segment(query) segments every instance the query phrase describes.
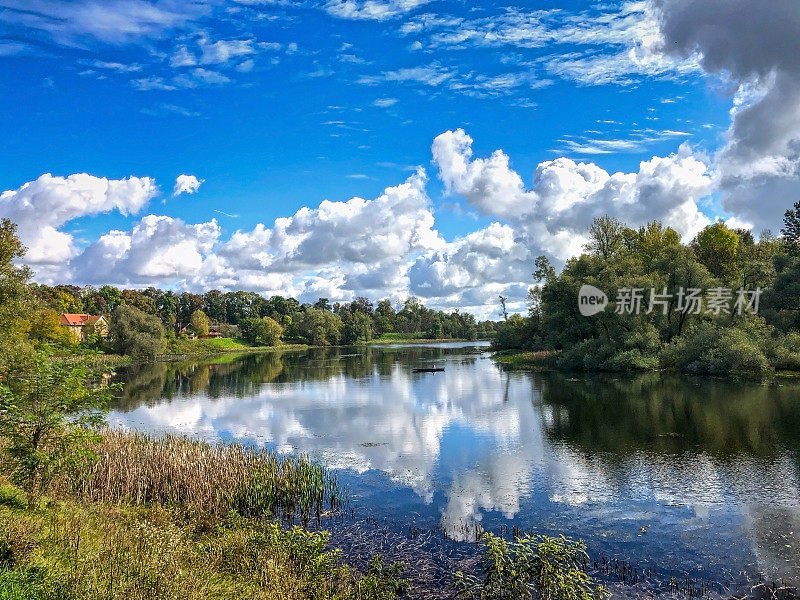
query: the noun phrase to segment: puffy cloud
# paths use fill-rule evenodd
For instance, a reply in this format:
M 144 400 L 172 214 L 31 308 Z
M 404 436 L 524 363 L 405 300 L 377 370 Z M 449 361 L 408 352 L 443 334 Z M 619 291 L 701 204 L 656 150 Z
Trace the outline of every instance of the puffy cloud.
M 97 177 L 83 173 L 61 178 L 47 173 L 15 190 L 9 190 L 0 194 L 0 216 L 7 217 L 17 223 L 20 238 L 28 248 L 26 262 L 36 265 L 51 265 L 62 264 L 75 256 L 77 252 L 72 235 L 57 229 L 78 217 L 95 215 L 116 210 L 125 215 L 137 213 L 159 192 L 154 180 L 148 177 L 133 177 L 117 180 Z
M 687 145 L 675 154 L 642 162 L 637 172 L 610 174 L 597 165 L 561 158 L 539 164 L 529 188 L 501 149 L 484 158 L 473 156 L 472 139 L 462 130 L 443 132 L 432 143 L 433 158 L 448 193 L 463 195 L 468 203 L 497 220 L 488 226 L 447 242 L 439 235 L 426 189 L 427 177 L 421 168 L 404 182 L 387 189 L 374 199 L 354 198 L 345 202 L 322 201 L 316 208 L 303 207 L 291 215 L 235 233 L 225 240 L 216 221 L 193 224 L 167 216 L 149 215 L 134 223 L 129 231 L 111 230 L 80 252 L 73 244 L 72 235 L 59 229 L 72 219 L 115 209 L 126 215 L 137 212 L 156 192 L 155 182 L 147 178 L 111 181 L 85 175 L 57 178 L 48 175 L 0 196 L 0 214 L 14 218 L 32 251 L 28 258 L 40 280 L 144 286 L 155 285 L 186 289 L 248 289 L 267 294 L 289 294 L 308 301 L 324 295 L 333 300 L 347 300 L 358 295 L 403 299 L 412 293 L 441 308 L 465 307 L 484 317 L 493 315 L 498 294 L 508 296 L 512 309 L 523 309 L 534 256 L 543 253 L 561 261 L 581 251 L 588 225 L 593 217 L 608 213 L 635 224 L 658 218 L 690 237 L 709 221 L 698 209 L 696 202 L 712 188 L 706 164 L 691 154 Z M 191 175 L 177 177 L 173 195 L 196 192 L 203 180 Z M 43 227 L 41 213 L 48 215 Z
M 411 253 L 425 251 L 441 244 L 438 234 L 433 228 L 434 222 L 425 188 L 426 176 L 421 169 L 402 184 L 388 189 L 375 200 L 367 200 L 357 197 L 345 202 L 323 201 L 317 209 L 302 208 L 290 217 L 276 219 L 272 228 L 259 225 L 250 232 L 236 232 L 220 252 L 234 265 L 246 268 L 268 268 L 274 271 L 289 272 L 335 264 L 379 264 L 383 261 L 396 259 L 403 260 Z
M 293 215 L 276 219 L 271 226 L 258 224 L 250 231 L 235 231 L 227 241 L 220 238 L 221 230 L 215 220 L 193 224 L 168 216 L 149 215 L 134 223 L 129 231 L 111 230 L 81 251 L 73 246 L 71 235 L 57 229 L 74 218 L 115 208 L 127 215 L 139 210 L 155 190 L 155 183 L 145 179 L 154 191 L 150 194 L 132 194 L 133 179 L 107 183 L 108 190 L 101 203 L 97 191 L 82 193 L 88 198 L 80 207 L 73 206 L 81 196 L 75 184 L 67 193 L 53 183 L 31 182 L 20 190 L 3 193 L 0 213 L 20 223 L 24 242 L 36 241 L 35 248 L 26 260 L 34 267 L 38 280 L 51 282 L 104 283 L 138 286 L 153 285 L 183 289 L 248 289 L 267 294 L 289 294 L 310 301 L 322 296 L 341 301 L 362 294 L 378 297 L 404 298 L 408 293 L 408 268 L 417 255 L 441 248 L 445 243 L 434 228 L 434 219 L 425 189 L 427 176 L 421 168 L 400 185 L 389 187 L 375 199 L 354 198 L 346 202 L 323 201 L 315 208 L 302 208 Z M 182 175 L 176 181 L 175 193 L 192 193 L 202 181 L 193 176 Z M 43 208 L 51 217 L 52 226 L 42 236 L 36 237 L 35 219 Z M 47 188 L 47 194 L 33 190 L 34 185 Z M 89 178 L 96 188 L 105 180 Z
M 727 141 L 716 157 L 723 194 L 723 207 L 735 215 L 751 222 L 757 227 L 777 227 L 784 209 L 795 200 L 800 182 L 800 63 L 796 58 L 800 53 L 800 4 L 793 0 L 777 0 L 766 3 L 755 3 L 744 0 L 659 0 L 658 5 L 661 31 L 664 37 L 664 52 L 674 56 L 698 55 L 700 64 L 706 72 L 724 78 L 736 86 L 731 124 L 727 133 Z
M 220 229 L 215 220 L 198 224 L 187 224 L 180 220 L 166 216 L 147 215 L 143 218 L 128 232 L 114 230 L 102 236 L 71 263 L 73 278 L 78 281 L 94 283 L 114 283 L 128 285 L 146 285 L 156 282 L 163 284 L 181 280 L 190 280 L 201 276 L 205 258 L 210 253 L 220 234 Z
M 586 232 L 593 218 L 608 214 L 635 226 L 657 219 L 674 228 L 687 240 L 711 221 L 699 209 L 698 202 L 713 190 L 713 180 L 706 164 L 685 144 L 674 154 L 641 162 L 638 172 L 610 174 L 596 164 L 576 162 L 565 157 L 540 163 L 534 174 L 532 187 L 526 188 L 522 178 L 511 166 L 509 156 L 498 149 L 487 158 L 473 157 L 472 138 L 459 128 L 439 135 L 432 144 L 432 155 L 447 194 L 459 194 L 485 215 L 502 220 L 419 256 L 409 271 L 411 292 L 441 306 L 462 306 L 488 316 L 499 294 L 507 296 L 514 311 L 523 309 L 534 257 L 542 253 L 559 261 L 580 253 L 586 241 Z
M 455 131 L 448 131 L 436 137 L 431 148 L 434 161 L 439 169 L 439 175 L 448 192 L 461 194 L 473 205 L 485 213 L 507 218 L 519 214 L 520 210 L 527 212 L 533 206 L 534 198 L 532 194 L 525 191 L 521 177 L 509 167 L 509 157 L 500 150 L 495 151 L 488 159 L 472 159 L 472 138 L 461 129 Z
M 685 236 L 692 236 L 710 221 L 698 209 L 697 201 L 712 191 L 712 180 L 706 164 L 693 154 L 687 145 L 682 145 L 678 152 L 667 157 L 656 157 L 641 163 L 638 173 L 610 173 L 593 163 L 578 163 L 565 157 L 539 164 L 534 174 L 532 188 L 526 189 L 520 175 L 510 167 L 509 157 L 501 150 L 497 150 L 487 159 L 473 157 L 471 137 L 461 129 L 440 134 L 434 141 L 431 149 L 447 192 L 462 194 L 467 201 L 485 214 L 506 220 L 519 231 L 530 248 L 545 250 L 563 260 L 580 249 L 566 242 L 579 239 L 594 217 L 609 214 L 633 224 L 641 224 L 654 219 L 662 220 Z
M 409 274 L 412 293 L 421 297 L 439 299 L 442 303 L 455 305 L 469 297 L 468 304 L 481 306 L 494 301 L 498 295 L 516 284 L 517 288 L 515 296 L 524 295 L 532 261 L 527 245 L 516 236 L 511 226 L 493 223 L 486 228 L 469 234 L 448 244 L 439 250 L 419 258 L 411 268 Z
M 176 179 L 173 191 L 173 196 L 177 196 L 183 193 L 192 194 L 196 193 L 199 189 L 200 185 L 206 180 L 196 178 L 196 176 L 192 175 L 181 174 Z

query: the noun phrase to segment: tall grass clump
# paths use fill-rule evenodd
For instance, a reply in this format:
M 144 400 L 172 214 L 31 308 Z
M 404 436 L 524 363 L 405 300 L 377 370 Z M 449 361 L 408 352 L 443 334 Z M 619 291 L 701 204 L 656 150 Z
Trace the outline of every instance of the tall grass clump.
M 274 516 L 292 520 L 298 517 L 305 526 L 315 516 L 318 520 L 325 510 L 334 510 L 339 506 L 342 496 L 335 477 L 322 466 L 304 457 L 281 457 L 270 451 L 250 449 L 240 445 L 214 445 L 173 435 L 157 438 L 142 434 L 108 430 L 94 449 L 99 460 L 57 480 L 56 491 L 85 501 L 140 505 L 159 505 L 184 511 L 187 516 L 215 521 L 232 511 L 246 517 Z
M 275 521 L 243 518 L 232 513 L 214 527 L 200 532 L 194 525 L 177 522 L 172 512 L 159 506 L 139 507 L 63 502 L 50 504 L 46 510 L 33 511 L 0 505 L 0 546 L 7 561 L 0 567 L 0 599 L 18 600 L 395 600 L 408 589 L 399 565 L 384 565 L 377 556 L 362 574 L 344 563 L 340 549 L 330 549 L 328 532 L 309 532 L 298 526 L 284 528 Z

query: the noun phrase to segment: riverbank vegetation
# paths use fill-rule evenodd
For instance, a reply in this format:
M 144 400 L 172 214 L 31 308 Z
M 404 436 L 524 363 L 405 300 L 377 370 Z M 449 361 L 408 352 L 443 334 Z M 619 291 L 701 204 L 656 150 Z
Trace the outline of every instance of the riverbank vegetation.
M 780 238 L 764 231 L 757 241 L 748 230 L 732 229 L 721 223 L 710 224 L 685 246 L 676 231 L 657 222 L 635 229 L 607 216 L 595 220 L 589 232 L 589 241 L 583 254 L 568 260 L 559 275 L 544 256 L 537 259 L 534 277 L 539 283 L 529 291 L 529 316 L 512 315 L 499 326 L 492 346 L 498 351 L 557 351 L 553 362 L 559 368 L 593 371 L 638 371 L 660 369 L 710 375 L 761 378 L 777 370 L 800 371 L 800 201 L 786 215 Z M 607 294 L 608 306 L 591 316 L 583 316 L 579 309 L 579 290 L 588 284 Z M 693 305 L 687 298 L 691 290 L 702 291 L 701 305 Z M 639 299 L 634 299 L 632 291 L 638 289 Z M 523 363 L 523 358 L 505 359 Z
M 449 313 L 426 308 L 417 298 L 411 298 L 396 307 L 388 298 L 375 303 L 363 297 L 348 303 L 332 303 L 324 297 L 313 303 L 300 303 L 297 299 L 278 296 L 266 298 L 254 292 L 224 292 L 213 290 L 200 294 L 187 292 L 179 293 L 151 288 L 122 290 L 108 284 L 100 287 L 86 286 L 30 284 L 31 296 L 41 314 L 33 320 L 38 323 L 43 320 L 41 337 L 59 344 L 76 343 L 58 327 L 58 315 L 62 313 L 83 313 L 106 316 L 110 324 L 110 343 L 105 343 L 94 331 L 89 331 L 82 345 L 129 355 L 146 357 L 161 353 L 179 353 L 181 347 L 180 340 L 218 338 L 235 340 L 244 345 L 261 347 L 294 344 L 321 346 L 367 343 L 375 338 L 393 334 L 403 338 L 452 339 L 470 340 L 492 337 L 495 323 L 491 321 L 478 322 L 471 314 L 454 311 Z M 191 350 L 194 346 L 184 344 L 182 348 Z
M 391 600 L 407 589 L 400 564 L 384 566 L 376 555 L 362 574 L 346 564 L 340 551 L 330 546 L 330 534 L 292 524 L 296 517 L 304 524 L 320 523 L 324 511 L 335 510 L 342 497 L 335 480 L 324 468 L 303 458 L 284 458 L 235 446 L 214 446 L 182 438 L 153 439 L 141 435 L 105 431 L 83 449 L 94 457 L 61 470 L 46 490 L 47 494 L 33 502 L 21 489 L 7 484 L 0 486 L 0 597 L 11 599 L 195 599 L 214 598 Z

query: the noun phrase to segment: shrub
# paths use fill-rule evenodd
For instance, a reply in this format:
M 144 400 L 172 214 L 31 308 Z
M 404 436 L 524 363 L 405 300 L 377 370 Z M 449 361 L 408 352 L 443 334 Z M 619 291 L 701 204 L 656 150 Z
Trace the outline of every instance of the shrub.
M 769 357 L 772 364 L 777 370 L 800 371 L 800 333 L 796 332 L 792 332 L 775 340 L 770 348 Z
M 604 587 L 595 585 L 585 571 L 588 558 L 585 544 L 581 541 L 576 542 L 563 537 L 550 537 L 542 535 L 532 535 L 515 538 L 511 543 L 500 537 L 486 533 L 482 540 L 484 545 L 481 563 L 482 579 L 459 572 L 456 575 L 457 598 L 465 599 L 496 600 L 527 600 L 535 598 L 543 600 L 598 600 L 608 596 Z
M 538 337 L 536 334 L 534 322 L 531 318 L 525 318 L 518 314 L 513 314 L 506 320 L 498 324 L 495 336 L 492 342 L 492 349 L 498 350 L 511 349 L 522 349 L 532 347 L 537 343 Z
M 760 346 L 758 335 L 733 327 L 724 328 L 709 322 L 701 324 L 691 331 L 676 339 L 662 350 L 660 360 L 663 367 L 698 374 L 757 379 L 762 378 L 771 372 L 770 364 Z

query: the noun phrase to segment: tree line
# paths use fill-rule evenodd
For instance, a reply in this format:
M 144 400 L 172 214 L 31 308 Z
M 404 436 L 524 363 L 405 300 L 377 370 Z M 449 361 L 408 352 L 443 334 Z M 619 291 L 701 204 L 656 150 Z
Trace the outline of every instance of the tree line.
M 619 371 L 666 369 L 705 374 L 761 377 L 775 370 L 800 370 L 800 201 L 786 211 L 781 236 L 765 231 L 756 239 L 749 230 L 732 228 L 721 222 L 710 224 L 685 245 L 676 231 L 656 221 L 635 229 L 607 215 L 594 220 L 589 230 L 589 240 L 582 255 L 569 259 L 559 275 L 545 256 L 537 257 L 533 274 L 536 284 L 529 290 L 529 314 L 508 316 L 499 326 L 493 345 L 500 350 L 554 351 L 540 354 L 564 369 Z M 590 317 L 580 313 L 579 294 L 583 285 L 590 285 L 606 293 L 609 306 Z
M 13 287 L 6 295 L 16 297 L 16 302 L 2 302 L 3 295 L 0 289 L 0 322 L 5 312 L 29 341 L 68 344 L 75 341 L 59 324 L 60 313 L 83 313 L 106 316 L 110 324 L 108 343 L 99 339 L 99 333 L 87 327 L 89 345 L 98 348 L 102 346 L 121 354 L 149 354 L 161 352 L 169 340 L 188 334 L 205 336 L 213 326 L 224 337 L 240 338 L 255 345 L 275 345 L 282 342 L 316 345 L 346 345 L 367 342 L 376 337 L 392 335 L 398 338 L 458 339 L 472 340 L 492 336 L 496 324 L 491 321 L 477 321 L 473 315 L 457 310 L 446 312 L 425 307 L 419 299 L 411 298 L 395 306 L 388 298 L 374 303 L 363 296 L 349 302 L 332 303 L 325 297 L 313 303 L 302 303 L 294 298 L 276 295 L 267 298 L 255 292 L 211 290 L 205 293 L 177 292 L 150 287 L 143 289 L 121 289 L 111 285 L 93 286 L 31 284 L 29 270 L 13 263 L 23 257 L 25 250 L 16 236 L 14 224 L 6 218 L 0 227 L 0 262 L 6 274 L 6 286 Z

